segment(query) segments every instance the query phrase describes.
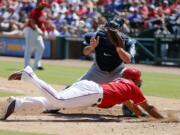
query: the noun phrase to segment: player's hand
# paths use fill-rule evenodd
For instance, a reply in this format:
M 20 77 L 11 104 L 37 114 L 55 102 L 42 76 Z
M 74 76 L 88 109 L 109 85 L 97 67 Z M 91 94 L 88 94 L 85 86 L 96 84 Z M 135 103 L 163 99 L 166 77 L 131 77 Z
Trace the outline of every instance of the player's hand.
M 93 37 L 91 37 L 90 42 L 90 46 L 94 49 L 98 46 L 99 42 L 99 35 L 97 38 Z

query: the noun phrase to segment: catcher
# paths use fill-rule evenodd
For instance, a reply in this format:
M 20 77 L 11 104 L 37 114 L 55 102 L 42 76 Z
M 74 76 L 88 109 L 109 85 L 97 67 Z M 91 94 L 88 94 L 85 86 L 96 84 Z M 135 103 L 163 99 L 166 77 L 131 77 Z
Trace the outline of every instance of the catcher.
M 80 80 L 86 79 L 88 80 L 92 80 L 98 83 L 102 83 L 109 82 L 113 80 L 119 76 L 122 70 L 125 66 L 125 62 L 127 64 L 131 63 L 132 58 L 135 56 L 135 45 L 132 41 L 131 39 L 121 32 L 123 24 L 123 20 L 121 18 L 120 20 L 114 19 L 115 20 L 108 21 L 103 28 L 94 33 L 87 33 L 85 36 L 85 42 L 86 47 L 84 47 L 83 52 L 84 55 L 88 55 L 92 53 L 93 52 L 95 52 L 95 58 L 94 63 L 90 69 L 85 75 L 80 78 Z
M 17 98 L 13 97 L 9 98 L 7 108 L 5 108 L 4 113 L 1 118 L 2 120 L 6 120 L 12 113 L 17 112 L 24 109 L 33 107 L 34 106 L 39 105 L 45 108 L 50 104 L 54 105 L 54 107 L 59 108 L 73 108 L 87 106 L 91 106 L 95 107 L 96 106 L 100 108 L 109 108 L 117 104 L 121 104 L 122 103 L 126 105 L 129 109 L 135 113 L 137 117 L 141 117 L 142 113 L 138 106 L 142 107 L 145 111 L 153 117 L 159 119 L 163 118 L 163 117 L 154 106 L 150 105 L 144 96 L 142 92 L 139 87 L 140 87 L 142 82 L 141 79 L 141 74 L 139 70 L 131 68 L 125 68 L 122 73 L 122 78 L 118 78 L 113 81 L 109 83 L 99 84 L 92 81 L 84 80 L 79 81 L 74 83 L 68 88 L 62 91 L 58 92 L 48 84 L 42 80 L 38 78 L 36 74 L 33 71 L 29 65 L 24 70 L 14 73 L 8 77 L 9 80 L 23 80 L 27 82 L 31 83 L 38 87 L 40 91 L 44 97 L 31 97 Z

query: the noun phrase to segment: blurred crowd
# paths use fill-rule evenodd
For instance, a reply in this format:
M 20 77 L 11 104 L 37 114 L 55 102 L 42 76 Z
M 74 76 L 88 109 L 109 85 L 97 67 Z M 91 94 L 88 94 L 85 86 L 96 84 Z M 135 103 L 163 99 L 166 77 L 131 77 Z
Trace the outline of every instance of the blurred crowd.
M 168 32 L 172 34 L 180 34 L 180 4 L 179 0 L 48 0 L 49 6 L 45 10 L 48 23 L 47 28 L 50 36 L 82 37 L 86 32 L 93 32 L 97 30 L 100 26 L 104 25 L 107 20 L 115 16 L 123 18 L 125 23 L 123 27 L 125 33 L 132 35 L 137 35 L 143 31 L 150 29 L 154 27 L 158 27 L 162 30 Z M 0 32 L 7 35 L 18 34 L 22 34 L 23 29 L 27 22 L 28 15 L 32 9 L 36 7 L 37 0 L 0 0 Z

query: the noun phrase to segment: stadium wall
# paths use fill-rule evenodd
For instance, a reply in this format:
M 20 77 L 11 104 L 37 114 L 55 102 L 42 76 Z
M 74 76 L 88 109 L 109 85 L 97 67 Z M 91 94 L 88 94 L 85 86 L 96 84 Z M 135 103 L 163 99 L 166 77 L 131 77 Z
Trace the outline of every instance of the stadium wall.
M 25 40 L 23 36 L 8 36 L 0 35 L 0 55 L 9 56 L 23 57 L 24 56 Z M 43 54 L 43 58 L 56 58 L 57 56 L 56 47 L 57 49 L 56 44 L 56 39 L 44 39 L 45 46 L 45 50 Z
M 158 35 L 154 38 L 144 38 L 140 37 L 138 38 L 134 38 L 137 40 L 136 47 L 137 51 L 137 55 L 135 59 L 136 63 L 155 64 L 161 65 L 162 64 L 171 64 L 180 65 L 180 36 L 166 35 Z M 83 45 L 83 39 L 81 38 L 75 38 L 55 37 L 57 38 L 52 38 L 44 39 L 45 45 L 45 50 L 43 56 L 43 58 L 52 59 L 80 59 L 84 57 L 82 53 Z M 24 37 L 20 36 L 4 36 L 0 35 L 0 55 L 9 56 L 23 57 L 24 55 L 25 40 Z

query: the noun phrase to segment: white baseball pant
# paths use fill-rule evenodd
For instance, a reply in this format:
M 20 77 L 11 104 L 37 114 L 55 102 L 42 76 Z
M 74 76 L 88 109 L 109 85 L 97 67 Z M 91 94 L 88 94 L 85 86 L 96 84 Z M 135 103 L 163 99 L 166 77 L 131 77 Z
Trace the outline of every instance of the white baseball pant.
M 36 68 L 41 66 L 41 60 L 45 46 L 43 41 L 43 37 L 39 34 L 38 33 L 38 32 L 34 30 L 29 27 L 26 27 L 23 32 L 24 33 L 25 41 L 26 46 L 25 44 L 24 61 L 25 59 L 24 63 L 24 67 L 28 66 L 29 65 L 30 67 L 30 61 L 33 50 L 34 48 L 35 54 L 35 58 L 33 67 L 34 71 Z
M 39 105 L 44 108 L 47 109 L 51 109 L 56 108 L 54 109 L 61 108 L 73 108 L 91 106 L 95 104 L 99 104 L 101 100 L 103 97 L 103 91 L 101 86 L 100 86 L 96 83 L 92 81 L 84 80 L 72 84 L 72 86 L 62 91 L 58 92 L 48 84 L 42 80 L 38 78 L 29 66 L 24 70 L 24 71 L 22 75 L 22 80 L 29 82 L 33 84 L 38 87 L 40 91 L 44 96 L 45 97 L 32 97 L 16 98 L 16 101 L 15 112 L 24 109 Z

